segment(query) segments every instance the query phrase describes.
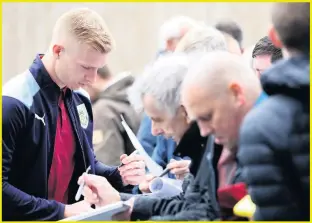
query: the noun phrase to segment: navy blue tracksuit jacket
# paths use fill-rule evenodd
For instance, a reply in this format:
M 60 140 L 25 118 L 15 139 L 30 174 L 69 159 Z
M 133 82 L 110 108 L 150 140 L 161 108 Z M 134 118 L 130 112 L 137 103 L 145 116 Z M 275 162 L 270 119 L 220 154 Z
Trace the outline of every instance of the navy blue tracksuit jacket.
M 53 82 L 38 55 L 33 63 L 28 70 L 10 80 L 3 88 L 2 105 L 3 110 L 2 123 L 3 130 L 2 139 L 2 159 L 3 165 L 2 169 L 3 215 L 3 220 L 61 220 L 64 216 L 64 205 L 54 200 L 48 200 L 48 180 L 53 154 L 57 120 L 58 114 L 58 99 L 62 90 Z M 65 97 L 65 104 L 69 111 L 69 115 L 72 123 L 76 142 L 75 163 L 75 169 L 69 187 L 69 203 L 73 203 L 75 194 L 78 188 L 77 181 L 79 176 L 91 165 L 91 173 L 99 175 L 105 176 L 114 187 L 120 191 L 125 191 L 123 187 L 121 178 L 116 167 L 107 166 L 97 161 L 95 158 L 92 146 L 93 120 L 90 100 L 88 94 L 82 90 L 76 91 L 69 91 Z

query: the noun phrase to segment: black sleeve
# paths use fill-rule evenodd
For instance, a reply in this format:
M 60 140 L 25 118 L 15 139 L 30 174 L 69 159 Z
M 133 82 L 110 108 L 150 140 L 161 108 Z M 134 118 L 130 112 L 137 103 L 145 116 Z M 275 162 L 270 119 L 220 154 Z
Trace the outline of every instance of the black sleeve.
M 179 220 L 183 221 L 190 220 L 215 220 L 218 216 L 211 204 L 209 192 L 208 187 L 200 188 L 197 184 L 191 183 L 193 184 L 189 185 L 188 192 L 172 198 L 163 199 L 157 198 L 153 198 L 142 200 L 139 199 L 135 201 L 135 203 L 132 215 L 132 220 L 147 220 L 147 219 L 164 221 L 165 220 Z
M 95 168 L 95 174 L 101 176 L 105 177 L 108 181 L 117 191 L 127 193 L 131 193 L 133 186 L 131 185 L 124 186 L 122 179 L 117 167 L 111 166 L 106 165 L 99 161 L 96 161 Z

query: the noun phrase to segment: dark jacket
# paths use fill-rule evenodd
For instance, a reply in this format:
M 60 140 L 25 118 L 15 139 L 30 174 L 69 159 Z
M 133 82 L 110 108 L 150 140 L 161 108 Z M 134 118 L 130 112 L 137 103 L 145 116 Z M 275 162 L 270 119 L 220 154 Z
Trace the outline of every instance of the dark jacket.
M 127 72 L 120 74 L 113 79 L 108 87 L 105 88 L 100 94 L 98 98 L 93 104 L 94 127 L 93 144 L 95 153 L 98 160 L 108 165 L 120 165 L 120 156 L 125 153 L 129 155 L 135 150 L 121 123 L 120 115 L 123 115 L 127 123 L 134 133 L 138 131 L 140 120 L 139 114 L 131 107 L 127 97 L 127 90 L 132 84 L 135 78 Z
M 310 186 L 309 181 L 310 176 L 309 169 L 309 90 L 310 85 L 309 76 L 309 57 L 302 56 L 285 60 L 279 62 L 261 76 L 261 80 L 264 90 L 270 97 L 249 112 L 243 122 L 240 133 L 239 162 L 243 165 L 242 174 L 248 186 L 248 191 L 257 207 L 254 216 L 254 220 L 293 220 L 309 220 L 309 190 Z
M 203 137 L 200 135 L 200 131 L 196 122 L 193 122 L 189 128 L 185 133 L 178 144 L 173 153 L 173 158 L 177 157 L 182 158 L 183 158 L 187 157 L 191 159 L 190 173 L 196 178 L 203 155 L 204 154 L 207 141 L 207 137 Z M 169 160 L 168 158 L 167 163 L 169 163 L 170 159 Z
M 2 120 L 2 126 L 3 130 L 2 139 L 2 185 L 3 207 L 2 205 L 3 220 L 61 220 L 64 216 L 64 205 L 54 200 L 48 200 L 48 179 L 53 156 L 55 136 L 58 113 L 58 100 L 61 93 L 60 89 L 51 79 L 38 55 L 34 62 L 28 70 L 12 79 L 3 87 L 2 106 L 3 111 Z M 66 94 L 65 101 L 73 127 L 76 142 L 75 167 L 73 175 L 69 187 L 69 203 L 73 203 L 78 188 L 77 181 L 79 176 L 91 165 L 91 169 L 90 173 L 101 175 L 107 177 L 112 184 L 119 190 L 123 189 L 121 177 L 116 167 L 110 167 L 96 161 L 92 147 L 93 119 L 91 105 L 87 92 L 81 90 L 73 92 L 69 90 Z
M 164 199 L 147 197 L 148 196 L 138 196 L 135 201 L 133 211 L 131 216 L 132 220 L 169 220 L 212 220 L 220 217 L 216 194 L 217 186 L 217 179 L 216 166 L 222 150 L 220 147 L 215 149 L 214 139 L 211 135 L 208 139 L 202 159 L 196 178 L 188 184 L 186 191 L 178 196 Z
M 205 146 L 207 141 L 207 137 L 201 137 L 199 129 L 196 123 L 192 123 L 181 139 L 180 144 L 179 142 L 178 147 L 175 142 L 171 139 L 167 139 L 163 136 L 157 136 L 157 145 L 154 151 L 152 158 L 153 160 L 165 169 L 167 165 L 170 161 L 170 159 L 174 159 L 179 160 L 187 157 L 191 159 L 190 173 L 194 176 L 196 176 L 203 154 L 205 150 Z M 136 194 L 140 193 L 138 186 L 133 189 L 133 194 Z M 175 179 L 175 174 L 167 173 L 169 178 Z
M 165 168 L 170 161 L 170 159 L 176 159 L 189 157 L 191 161 L 190 172 L 195 178 L 204 152 L 207 140 L 207 137 L 201 137 L 199 129 L 196 123 L 192 123 L 181 139 L 178 145 L 172 140 L 168 141 L 165 137 L 158 138 L 157 142 L 157 146 L 154 151 L 152 158 L 160 165 Z M 171 174 L 169 177 L 174 178 Z

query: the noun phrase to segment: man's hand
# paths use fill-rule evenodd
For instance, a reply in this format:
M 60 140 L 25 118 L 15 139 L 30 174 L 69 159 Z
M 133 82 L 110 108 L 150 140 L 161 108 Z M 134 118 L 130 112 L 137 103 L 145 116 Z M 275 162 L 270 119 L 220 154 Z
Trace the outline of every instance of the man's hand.
M 146 193 L 151 193 L 150 188 L 149 190 L 149 185 L 151 181 L 156 177 L 150 174 L 146 174 L 145 176 L 145 180 L 141 183 L 139 184 L 139 188 L 141 192 Z
M 176 176 L 176 178 L 181 180 L 184 179 L 185 175 L 190 172 L 189 167 L 191 163 L 191 161 L 189 160 L 182 160 L 176 161 L 178 160 L 171 159 L 169 164 L 167 166 L 168 169 L 170 169 L 170 172 Z
M 93 210 L 91 207 L 90 203 L 89 203 L 85 201 L 81 201 L 73 204 L 67 205 L 65 205 L 64 216 L 64 218 L 66 218 L 80 214 L 84 212 L 87 212 Z
M 144 181 L 145 179 L 145 164 L 143 156 L 136 154 L 132 154 L 128 156 L 124 153 L 120 158 L 121 162 L 125 165 L 119 167 L 119 171 L 124 183 L 127 184 L 133 185 L 137 185 Z
M 133 209 L 135 198 L 136 197 L 132 197 L 132 198 L 126 201 L 125 203 L 130 206 L 130 207 L 127 211 L 119 213 L 113 216 L 112 217 L 112 221 L 129 221 L 131 220 L 131 216 Z
M 84 198 L 88 203 L 96 205 L 98 207 L 104 206 L 110 204 L 120 201 L 120 197 L 119 192 L 114 189 L 107 180 L 106 178 L 100 176 L 89 174 L 83 174 L 79 179 L 77 184 L 81 184 L 84 180 L 85 183 L 84 190 L 83 189 Z

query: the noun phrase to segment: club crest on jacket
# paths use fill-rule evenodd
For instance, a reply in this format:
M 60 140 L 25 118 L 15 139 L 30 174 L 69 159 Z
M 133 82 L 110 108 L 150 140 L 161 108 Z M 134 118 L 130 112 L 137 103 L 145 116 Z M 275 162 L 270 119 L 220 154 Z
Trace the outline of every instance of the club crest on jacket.
M 88 113 L 86 108 L 84 104 L 81 104 L 77 106 L 78 116 L 79 114 L 80 123 L 82 127 L 82 128 L 86 129 L 88 127 L 89 119 Z

